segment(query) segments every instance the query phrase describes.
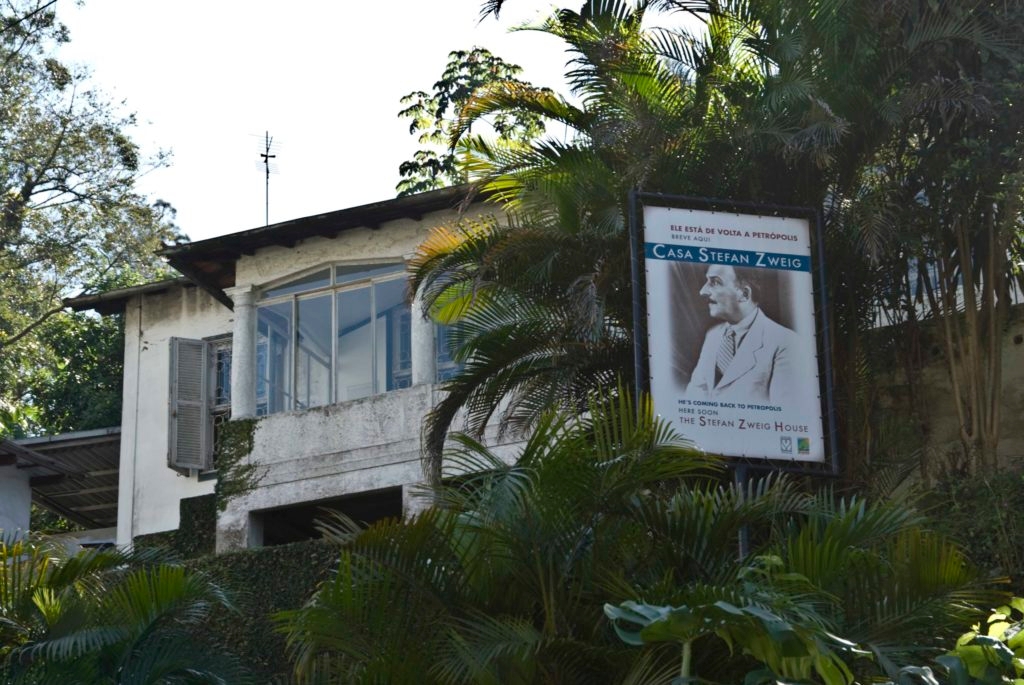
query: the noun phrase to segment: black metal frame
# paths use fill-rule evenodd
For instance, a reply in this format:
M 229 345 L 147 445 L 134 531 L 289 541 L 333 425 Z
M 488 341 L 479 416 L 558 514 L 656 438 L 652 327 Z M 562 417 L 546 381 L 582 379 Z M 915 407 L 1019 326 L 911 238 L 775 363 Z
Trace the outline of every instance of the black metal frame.
M 824 239 L 820 209 L 637 191 L 632 189 L 629 194 L 629 223 L 631 258 L 635 387 L 638 394 L 650 392 L 647 346 L 646 285 L 643 275 L 643 232 L 641 207 L 646 204 L 685 209 L 696 209 L 765 216 L 775 216 L 807 219 L 812 225 L 813 240 L 816 244 L 816 256 L 812 248 L 811 263 L 812 277 L 817 272 L 817 293 L 815 319 L 818 330 L 817 340 L 821 362 L 820 375 L 824 379 L 823 414 L 827 423 L 826 468 L 819 468 L 768 458 L 728 457 L 729 466 L 735 469 L 737 482 L 745 484 L 748 470 L 784 472 L 817 477 L 839 477 L 840 465 L 834 399 L 833 369 L 831 357 L 831 332 L 827 305 L 824 251 Z

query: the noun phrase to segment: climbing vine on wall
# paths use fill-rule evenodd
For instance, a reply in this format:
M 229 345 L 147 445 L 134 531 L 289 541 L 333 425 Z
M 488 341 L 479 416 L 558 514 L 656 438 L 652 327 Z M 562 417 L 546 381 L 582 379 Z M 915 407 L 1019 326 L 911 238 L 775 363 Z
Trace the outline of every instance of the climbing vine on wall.
M 265 475 L 266 471 L 246 458 L 253 450 L 256 419 L 241 419 L 222 423 L 217 428 L 214 459 L 217 472 L 215 491 L 218 511 L 224 511 L 231 500 L 254 490 Z

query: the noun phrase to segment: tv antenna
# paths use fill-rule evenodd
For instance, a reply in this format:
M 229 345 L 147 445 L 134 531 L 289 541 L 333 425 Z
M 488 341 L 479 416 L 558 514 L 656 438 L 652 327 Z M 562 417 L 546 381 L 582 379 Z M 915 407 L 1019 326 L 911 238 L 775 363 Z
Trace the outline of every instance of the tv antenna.
M 271 161 L 278 156 L 271 153 L 274 144 L 274 140 L 266 130 L 264 138 L 264 151 L 260 155 L 262 161 L 256 164 L 263 166 L 265 174 L 265 225 L 269 225 L 269 179 L 272 172 L 276 174 L 278 172 L 277 165 Z

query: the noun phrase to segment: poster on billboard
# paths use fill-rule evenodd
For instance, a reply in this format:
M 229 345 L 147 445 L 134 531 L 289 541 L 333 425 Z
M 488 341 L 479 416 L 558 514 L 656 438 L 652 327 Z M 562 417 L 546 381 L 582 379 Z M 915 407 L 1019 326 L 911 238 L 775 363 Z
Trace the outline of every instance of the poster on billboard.
M 767 216 L 676 207 L 644 206 L 643 213 L 649 377 L 655 412 L 704 451 L 731 457 L 823 463 L 826 457 L 826 436 L 822 410 L 811 259 L 811 222 L 806 218 Z

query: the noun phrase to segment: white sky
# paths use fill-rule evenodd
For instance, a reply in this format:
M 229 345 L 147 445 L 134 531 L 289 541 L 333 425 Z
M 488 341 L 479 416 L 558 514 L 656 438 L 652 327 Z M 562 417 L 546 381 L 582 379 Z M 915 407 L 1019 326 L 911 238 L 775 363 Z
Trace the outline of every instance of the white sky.
M 479 23 L 480 0 L 385 0 L 378 2 L 223 0 L 88 0 L 83 6 L 61 0 L 57 16 L 71 28 L 71 42 L 60 55 L 66 61 L 91 67 L 94 82 L 115 101 L 125 100 L 127 111 L 136 111 L 140 124 L 132 135 L 144 150 L 169 149 L 173 154 L 171 166 L 145 176 L 139 190 L 170 202 L 178 210 L 177 223 L 193 241 L 264 225 L 264 175 L 260 160 L 266 130 L 273 136 L 278 172 L 270 177 L 269 219 L 272 223 L 394 197 L 399 165 L 418 148 L 405 120 L 397 118 L 400 97 L 414 90 L 427 90 L 440 76 L 450 51 L 479 45 L 524 68 L 523 79 L 564 91 L 562 76 L 567 58 L 558 39 L 535 32 L 508 33 L 508 29 L 547 12 L 551 1 L 509 0 L 500 21 L 489 18 Z

